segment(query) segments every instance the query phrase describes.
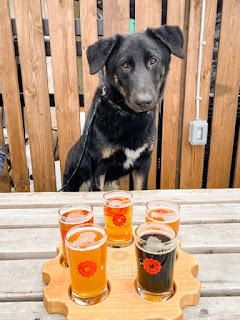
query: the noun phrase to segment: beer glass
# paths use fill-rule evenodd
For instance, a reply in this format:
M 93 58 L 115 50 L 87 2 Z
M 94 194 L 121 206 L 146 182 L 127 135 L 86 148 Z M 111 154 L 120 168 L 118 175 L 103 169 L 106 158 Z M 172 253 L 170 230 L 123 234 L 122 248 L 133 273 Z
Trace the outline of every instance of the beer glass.
M 172 296 L 174 291 L 173 284 L 173 279 L 177 241 L 176 233 L 172 228 L 165 224 L 158 222 L 148 222 L 140 225 L 135 231 L 135 245 L 137 264 L 137 282 L 136 280 L 137 291 L 142 298 L 152 301 L 164 301 L 168 299 Z
M 113 247 L 122 247 L 131 244 L 132 240 L 132 221 L 133 207 L 133 203 L 132 199 L 133 197 L 131 193 L 127 191 L 123 191 L 113 191 L 105 193 L 103 197 L 104 199 L 104 206 L 105 226 L 107 234 L 108 244 Z
M 151 222 L 158 221 L 166 224 L 173 228 L 176 232 L 178 234 L 180 222 L 180 208 L 178 204 L 172 202 L 160 200 L 152 200 L 154 201 L 149 201 L 146 205 L 146 222 Z
M 105 229 L 99 225 L 95 224 L 84 224 L 71 228 L 65 236 L 67 259 L 68 259 L 71 282 L 71 297 L 74 302 L 83 305 L 90 305 L 101 301 L 106 298 L 108 289 L 107 286 L 106 270 L 107 248 L 107 237 Z
M 66 205 L 59 209 L 58 213 L 60 230 L 62 240 L 63 252 L 63 256 L 62 265 L 67 268 L 68 266 L 66 254 L 65 243 L 65 236 L 68 231 L 73 227 L 80 224 L 85 223 L 93 223 L 93 209 L 91 205 L 87 204 L 68 204 L 70 205 Z

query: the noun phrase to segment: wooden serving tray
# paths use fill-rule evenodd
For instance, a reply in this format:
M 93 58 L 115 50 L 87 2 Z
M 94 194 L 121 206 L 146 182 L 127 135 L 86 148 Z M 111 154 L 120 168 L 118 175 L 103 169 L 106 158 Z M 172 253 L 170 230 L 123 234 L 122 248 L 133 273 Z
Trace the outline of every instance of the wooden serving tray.
M 177 259 L 174 272 L 175 292 L 172 298 L 164 302 L 154 302 L 148 301 L 140 297 L 137 292 L 135 287 L 135 283 L 137 271 L 134 242 L 129 247 L 119 249 L 108 247 L 107 268 L 107 277 L 110 284 L 110 294 L 105 300 L 97 304 L 90 306 L 82 306 L 78 305 L 71 300 L 69 295 L 70 287 L 70 274 L 68 270 L 61 266 L 62 247 L 58 246 L 58 255 L 53 259 L 44 263 L 42 274 L 44 283 L 49 284 L 43 291 L 43 299 L 46 310 L 50 313 L 59 313 L 65 316 L 67 320 L 114 320 L 132 319 L 141 320 L 179 320 L 183 318 L 182 308 L 191 305 L 197 305 L 200 297 L 200 281 L 194 278 L 198 273 L 198 263 L 194 256 L 186 253 L 181 250 L 179 244 L 177 250 Z

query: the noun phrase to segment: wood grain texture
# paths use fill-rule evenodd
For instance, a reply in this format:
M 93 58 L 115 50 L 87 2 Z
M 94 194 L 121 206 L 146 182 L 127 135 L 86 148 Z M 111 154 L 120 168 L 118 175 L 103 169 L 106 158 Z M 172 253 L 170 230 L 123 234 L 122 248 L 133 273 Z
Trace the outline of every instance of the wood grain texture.
M 187 190 L 183 189 L 179 190 L 156 190 L 136 191 L 132 191 L 133 195 L 134 206 L 145 203 L 150 200 L 168 200 L 182 204 L 200 204 L 206 203 L 210 204 L 212 203 L 216 204 L 221 203 L 239 203 L 240 195 L 240 189 L 236 188 L 231 189 L 208 189 L 207 191 L 204 189 L 197 189 Z M 89 192 L 75 193 L 77 192 L 55 193 L 45 192 L 43 193 L 32 193 L 29 195 L 28 193 L 22 194 L 14 193 L 6 194 L 0 193 L 0 208 L 6 208 L 4 209 L 13 208 L 34 208 L 36 207 L 41 208 L 58 207 L 70 203 L 90 203 L 96 206 L 102 206 L 103 202 L 103 196 L 104 192 Z
M 230 204 L 225 203 L 213 204 L 184 204 L 180 206 L 180 215 L 181 225 L 202 224 L 240 223 L 240 202 Z M 38 228 L 58 228 L 57 214 L 59 207 L 54 208 L 50 207 L 43 208 L 33 207 L 35 208 L 0 209 L 0 229 Z M 145 220 L 146 205 L 142 204 L 143 205 L 134 205 L 133 216 L 133 225 L 138 225 Z M 104 225 L 104 220 L 103 207 L 98 204 L 97 206 L 93 206 L 94 216 L 94 223 Z
M 201 320 L 204 318 L 212 320 L 221 320 L 219 319 L 235 320 L 240 318 L 240 312 L 239 308 L 235 308 L 240 304 L 240 296 L 233 296 L 229 297 L 201 297 L 198 306 L 189 306 L 184 309 L 184 320 Z M 4 302 L 0 303 L 0 317 L 3 319 L 7 318 L 12 319 L 16 319 L 18 318 L 22 320 L 36 319 L 37 318 L 47 320 L 63 320 L 66 318 L 59 314 L 48 314 L 43 305 L 43 301 L 29 301 L 27 302 Z
M 42 282 L 41 274 L 43 266 L 48 260 L 46 259 L 12 260 L 0 261 L 0 270 L 3 277 L 0 280 L 1 289 L 0 296 L 0 302 L 5 301 L 42 301 L 42 290 L 46 287 Z M 229 295 L 240 295 L 240 279 L 238 270 L 240 261 L 240 254 L 227 253 L 229 254 L 196 254 L 195 256 L 199 264 L 199 271 L 197 278 L 201 283 L 201 297 L 215 297 Z M 227 275 L 226 270 L 231 270 Z M 26 276 L 30 280 L 26 282 Z M 0 309 L 0 316 L 1 314 L 1 307 Z
M 99 79 L 98 74 L 90 75 L 89 71 L 89 67 L 86 55 L 86 51 L 88 46 L 92 44 L 98 40 L 97 21 L 97 2 L 94 0 L 80 0 L 80 10 L 81 32 L 82 54 L 82 66 L 83 78 L 84 98 L 84 102 L 85 112 L 87 113 L 90 107 L 96 88 L 97 88 Z
M 179 119 L 181 104 L 182 68 L 183 62 L 182 60 L 172 55 L 169 74 L 167 80 L 164 93 L 164 100 L 162 134 L 161 163 L 161 181 L 160 185 L 162 189 L 169 189 L 176 188 L 176 183 L 177 172 L 176 174 L 177 161 L 178 147 Z M 168 1 L 167 16 L 167 25 L 178 25 L 182 30 L 184 29 L 185 7 L 185 0 L 179 2 L 176 6 L 176 1 L 170 0 L 172 1 Z
M 10 184 L 9 177 L 8 166 L 6 158 L 5 157 L 5 161 L 3 167 L 2 173 L 0 176 L 0 191 L 3 192 L 10 192 Z M 2 108 L 0 108 L 0 141 L 2 148 L 2 150 L 5 154 L 6 153 L 4 139 L 3 135 L 2 120 Z
M 78 320 L 81 313 L 81 319 L 93 319 L 97 313 L 99 319 L 112 319 L 113 315 L 115 319 L 146 319 L 149 315 L 149 309 L 151 305 L 151 317 L 161 319 L 178 320 L 182 319 L 182 309 L 189 305 L 194 305 L 198 304 L 200 293 L 200 282 L 195 279 L 193 275 L 198 274 L 198 265 L 194 256 L 185 253 L 178 247 L 178 258 L 175 264 L 174 275 L 174 279 L 176 287 L 175 292 L 173 297 L 164 303 L 154 303 L 143 299 L 137 294 L 134 282 L 136 278 L 136 268 L 135 246 L 134 244 L 122 249 L 116 249 L 108 247 L 108 255 L 107 264 L 108 274 L 107 278 L 110 283 L 111 289 L 109 296 L 102 302 L 90 307 L 81 307 L 73 302 L 70 298 L 69 294 L 70 278 L 69 272 L 61 266 L 60 261 L 62 253 L 60 248 L 59 256 L 45 263 L 43 270 L 43 281 L 48 285 L 43 291 L 43 298 L 45 307 L 49 313 L 56 312 L 66 315 L 68 320 Z M 118 255 L 125 253 L 126 259 L 118 259 Z M 124 307 L 119 309 L 119 300 Z M 130 315 L 134 313 L 134 318 Z
M 28 229 L 2 229 L 0 235 L 1 246 L 0 251 L 0 259 L 4 260 L 27 259 L 52 258 L 55 256 L 56 251 L 56 247 L 60 241 L 60 233 L 59 228 L 30 228 Z M 234 223 L 234 225 L 226 223 L 222 223 L 218 224 L 180 225 L 179 238 L 182 244 L 182 249 L 189 253 L 199 253 L 203 254 L 210 253 L 217 253 L 240 252 L 240 246 L 239 240 L 240 234 L 240 223 Z M 218 238 L 221 233 L 221 239 Z
M 0 79 L 2 90 L 3 100 L 8 132 L 8 137 L 11 159 L 13 180 L 15 189 L 15 191 L 29 191 L 29 181 L 25 149 L 25 145 L 20 101 L 19 96 L 18 78 L 15 57 L 14 48 L 12 38 L 12 30 L 9 9 L 9 0 L 6 0 L 1 1 L 0 14 Z
M 103 20 L 104 38 L 109 37 L 117 33 L 121 34 L 122 33 L 129 33 L 129 22 L 130 14 L 129 12 L 130 4 L 129 0 L 104 0 L 103 3 Z M 120 189 L 125 190 L 129 190 L 129 176 L 125 176 L 120 179 Z
M 135 30 L 137 31 L 144 30 L 149 27 L 155 28 L 161 26 L 162 12 L 162 0 L 152 0 L 154 1 L 146 0 L 142 0 L 140 1 L 136 1 L 135 6 Z M 152 157 L 150 170 L 148 180 L 148 189 L 151 190 L 156 189 L 157 164 L 157 146 L 158 142 L 156 138 L 156 143 L 154 149 L 152 153 Z M 158 128 L 159 111 L 157 107 L 156 116 L 156 128 Z
M 48 10 L 50 39 L 52 60 L 54 92 L 57 120 L 60 163 L 61 167 L 61 173 L 63 174 L 65 167 L 65 160 L 70 149 L 80 137 L 80 118 L 79 114 L 80 110 L 79 106 L 78 83 L 77 66 L 76 49 L 74 15 L 74 8 L 72 0 L 67 0 L 63 1 L 59 0 L 54 1 L 48 0 Z
M 186 73 L 184 112 L 181 157 L 180 188 L 202 188 L 203 163 L 205 146 L 200 145 L 192 147 L 188 141 L 189 131 L 189 126 L 191 121 L 195 120 L 196 112 L 196 85 L 199 47 L 202 1 L 190 1 L 190 8 L 189 27 L 188 40 Z M 212 57 L 216 16 L 217 0 L 206 2 L 206 12 L 204 34 L 204 39 L 207 44 L 203 49 L 203 56 L 201 73 L 200 94 L 202 97 L 202 101 L 200 101 L 200 118 L 203 120 L 207 120 L 209 96 L 209 92 L 211 76 Z
M 16 21 L 21 68 L 25 103 L 25 112 L 27 123 L 31 155 L 32 167 L 34 186 L 34 191 L 56 191 L 55 171 L 53 149 L 51 122 L 46 65 L 46 61 L 42 21 L 41 8 L 41 4 L 40 0 L 31 0 L 23 2 L 18 0 L 15 0 L 15 7 Z
M 135 6 L 135 31 L 144 30 L 149 27 L 159 27 L 161 26 L 162 14 L 162 0 L 139 0 L 141 1 L 136 1 Z
M 237 105 L 239 89 L 240 51 L 240 39 L 239 35 L 240 23 L 240 1 L 238 0 L 223 1 L 221 23 L 220 40 L 218 54 L 218 61 L 216 74 L 215 91 L 213 111 L 212 126 L 210 150 L 208 169 L 207 188 L 223 188 L 229 186 L 229 182 L 232 158 L 232 152 L 236 120 Z
M 103 3 L 103 19 L 104 37 L 108 37 L 117 33 L 129 33 L 129 21 L 130 15 L 129 11 L 130 5 L 130 1 L 128 0 L 104 0 Z

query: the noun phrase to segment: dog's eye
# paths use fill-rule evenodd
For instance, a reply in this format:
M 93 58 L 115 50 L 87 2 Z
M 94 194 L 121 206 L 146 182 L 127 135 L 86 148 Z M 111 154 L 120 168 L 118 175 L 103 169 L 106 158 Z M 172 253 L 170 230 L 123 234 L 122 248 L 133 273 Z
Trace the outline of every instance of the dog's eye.
M 129 69 L 129 64 L 126 62 L 125 61 L 122 65 L 123 68 L 125 69 Z
M 158 61 L 154 58 L 151 58 L 150 61 L 150 65 L 152 65 L 156 63 Z

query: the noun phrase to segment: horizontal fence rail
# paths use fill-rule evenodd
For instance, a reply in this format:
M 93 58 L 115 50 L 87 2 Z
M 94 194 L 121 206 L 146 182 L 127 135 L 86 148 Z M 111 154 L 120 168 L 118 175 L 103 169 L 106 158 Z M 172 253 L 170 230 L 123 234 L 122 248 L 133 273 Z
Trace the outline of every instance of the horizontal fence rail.
M 201 188 L 213 188 L 240 187 L 240 97 L 239 93 L 240 73 L 240 39 L 238 35 L 240 27 L 240 0 L 214 0 L 206 2 L 206 11 L 203 54 L 200 91 L 202 99 L 200 103 L 200 118 L 207 121 L 209 126 L 207 144 L 203 146 L 193 146 L 188 143 L 189 123 L 195 119 L 195 99 L 202 1 L 146 0 L 85 0 L 77 1 L 27 0 L 23 3 L 19 0 L 3 0 L 0 9 L 0 139 L 7 157 L 0 181 L 0 188 L 3 192 L 16 191 L 54 191 L 59 188 L 68 152 L 80 136 L 83 114 L 88 112 L 95 90 L 99 82 L 99 75 L 90 76 L 86 55 L 87 47 L 102 37 L 107 37 L 117 33 L 127 33 L 134 30 L 130 26 L 135 25 L 135 31 L 142 30 L 148 27 L 158 27 L 162 24 L 179 25 L 184 33 L 184 43 L 185 61 L 172 56 L 171 63 L 163 100 L 159 106 L 156 123 L 158 130 L 158 138 L 153 154 L 148 184 L 148 189 Z M 132 189 L 132 176 L 121 179 L 121 189 Z

